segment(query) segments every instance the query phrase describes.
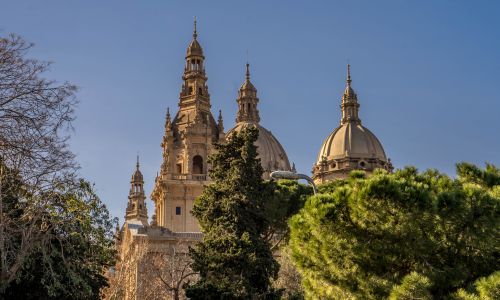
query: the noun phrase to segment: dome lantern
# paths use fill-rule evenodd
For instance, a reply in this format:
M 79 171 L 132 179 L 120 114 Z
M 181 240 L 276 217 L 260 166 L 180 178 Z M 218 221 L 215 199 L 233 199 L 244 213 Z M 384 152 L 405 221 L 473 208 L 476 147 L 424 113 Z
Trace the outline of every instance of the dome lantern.
M 259 131 L 258 139 L 255 143 L 264 172 L 262 177 L 269 180 L 271 171 L 280 170 L 290 171 L 291 170 L 288 158 L 282 146 L 270 131 L 260 125 L 260 119 L 258 107 L 259 100 L 257 96 L 257 90 L 250 80 L 250 74 L 249 65 L 247 62 L 246 67 L 245 80 L 239 90 L 237 99 L 238 107 L 236 122 L 236 126 L 227 132 L 226 137 L 228 137 L 235 132 L 239 132 L 243 129 L 249 127 L 256 127 Z

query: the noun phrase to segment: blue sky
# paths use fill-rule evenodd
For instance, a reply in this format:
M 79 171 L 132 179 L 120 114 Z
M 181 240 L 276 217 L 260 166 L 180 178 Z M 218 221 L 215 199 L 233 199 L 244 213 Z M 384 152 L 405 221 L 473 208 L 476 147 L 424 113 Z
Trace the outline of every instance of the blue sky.
M 139 151 L 148 196 L 161 162 L 160 144 L 163 133 L 166 107 L 176 111 L 186 48 L 191 38 L 193 16 L 197 15 L 199 40 L 204 48 L 213 113 L 222 108 L 226 130 L 234 124 L 237 91 L 243 80 L 248 50 L 253 82 L 258 90 L 262 123 L 279 139 L 299 171 L 309 174 L 323 140 L 339 123 L 341 94 L 345 85 L 346 63 L 352 64 L 353 86 L 358 93 L 363 124 L 378 136 L 396 167 L 414 165 L 420 169 L 435 168 L 454 175 L 454 164 L 459 161 L 467 161 L 482 165 L 487 161 L 500 165 L 499 113 L 500 108 L 500 2 L 496 1 L 145 1 L 18 1 L 0 0 L 0 36 L 14 31 L 36 45 L 30 55 L 39 59 L 55 62 L 48 77 L 62 81 L 69 81 L 79 86 L 79 104 L 71 146 L 82 166 L 81 175 L 96 184 L 97 191 L 114 216 L 123 217 L 126 205 L 130 178 Z M 149 214 L 153 203 L 148 201 Z

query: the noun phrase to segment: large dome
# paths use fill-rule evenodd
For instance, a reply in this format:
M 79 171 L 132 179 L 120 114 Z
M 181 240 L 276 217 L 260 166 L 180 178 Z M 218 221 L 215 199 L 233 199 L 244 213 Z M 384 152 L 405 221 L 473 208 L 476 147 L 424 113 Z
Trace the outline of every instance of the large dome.
M 241 122 L 227 132 L 227 137 L 236 132 L 239 132 L 245 128 L 250 127 L 257 127 L 259 131 L 259 135 L 255 144 L 258 148 L 257 151 L 259 155 L 258 156 L 261 160 L 261 164 L 264 170 L 264 174 L 263 175 L 264 179 L 269 179 L 270 172 L 277 170 L 290 170 L 290 164 L 287 156 L 282 146 L 270 131 L 258 124 L 252 123 Z
M 361 121 L 359 117 L 359 105 L 357 96 L 351 86 L 350 67 L 348 66 L 347 86 L 342 97 L 341 105 L 342 113 L 340 124 L 335 130 L 330 133 L 323 143 L 318 154 L 317 160 L 313 167 L 313 178 L 316 183 L 322 183 L 328 181 L 347 177 L 352 170 L 363 170 L 370 172 L 378 168 L 392 171 L 392 165 L 386 155 L 382 145 L 375 135 L 365 127 L 361 125 Z
M 347 123 L 339 126 L 326 138 L 319 152 L 317 160 L 318 163 L 326 159 L 326 160 L 339 159 L 348 156 L 367 159 L 378 158 L 376 159 L 387 160 L 384 150 L 380 142 L 372 132 L 360 124 L 352 123 Z

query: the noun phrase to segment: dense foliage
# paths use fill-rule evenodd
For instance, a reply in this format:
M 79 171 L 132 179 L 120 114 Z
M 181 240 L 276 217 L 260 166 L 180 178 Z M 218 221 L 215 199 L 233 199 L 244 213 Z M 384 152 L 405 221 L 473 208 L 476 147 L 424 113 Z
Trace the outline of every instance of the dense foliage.
M 45 191 L 43 195 L 33 195 L 28 193 L 17 172 L 2 166 L 3 175 L 2 186 L 4 220 L 8 220 L 7 226 L 14 228 L 28 228 L 42 232 L 44 238 L 35 242 L 28 250 L 14 280 L 4 287 L 4 291 L 0 293 L 1 297 L 7 299 L 99 299 L 100 289 L 108 284 L 104 275 L 107 267 L 113 265 L 115 252 L 113 245 L 113 224 L 110 220 L 107 210 L 94 193 L 90 185 L 83 180 L 69 184 L 65 182 L 52 191 Z M 23 239 L 23 231 L 10 230 L 11 234 L 8 241 L 12 248 L 23 251 L 29 241 Z M 51 200 L 48 205 L 39 205 L 38 196 Z M 36 204 L 37 214 L 42 216 L 33 219 L 31 210 Z
M 264 236 L 273 243 L 274 248 L 281 246 L 282 242 L 287 240 L 288 236 L 288 222 L 289 218 L 296 214 L 303 207 L 308 196 L 312 195 L 313 191 L 311 186 L 301 184 L 294 180 L 282 180 L 278 181 L 268 181 L 264 182 L 268 189 L 274 191 L 264 203 L 264 214 L 269 226 Z
M 195 203 L 193 214 L 198 220 L 204 235 L 203 241 L 190 251 L 193 262 L 193 268 L 200 276 L 198 282 L 186 288 L 186 295 L 192 299 L 277 299 L 280 293 L 271 287 L 271 279 L 276 277 L 279 267 L 272 254 L 269 241 L 263 237 L 270 227 L 265 212 L 265 202 L 273 196 L 274 191 L 262 179 L 263 172 L 254 143 L 259 135 L 257 129 L 247 129 L 230 136 L 226 144 L 216 145 L 217 152 L 208 159 L 211 166 L 210 176 L 214 183 L 206 187 Z
M 301 212 L 290 220 L 291 232 L 290 244 L 293 254 L 293 259 L 303 277 L 303 283 L 307 298 L 352 299 L 436 299 L 448 297 L 459 299 L 474 299 L 475 295 L 496 295 L 495 297 L 482 299 L 498 299 L 500 279 L 497 271 L 499 267 L 499 237 L 500 170 L 489 164 L 484 170 L 470 164 L 462 163 L 457 165 L 457 178 L 453 179 L 434 170 L 418 173 L 416 169 L 409 167 L 390 174 L 380 170 L 368 178 L 361 172 L 353 172 L 349 179 L 332 182 L 320 187 L 320 194 L 309 198 Z

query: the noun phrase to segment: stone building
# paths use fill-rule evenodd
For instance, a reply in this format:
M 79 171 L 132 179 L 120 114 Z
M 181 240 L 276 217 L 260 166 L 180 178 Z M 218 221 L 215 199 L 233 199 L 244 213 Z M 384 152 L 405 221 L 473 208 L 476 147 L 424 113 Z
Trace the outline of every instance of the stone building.
M 341 99 L 341 106 L 342 115 L 339 126 L 330 133 L 321 146 L 316 162 L 313 167 L 313 179 L 316 184 L 320 184 L 332 180 L 346 178 L 351 170 L 363 170 L 369 173 L 378 168 L 390 171 L 393 169 L 391 161 L 387 158 L 382 145 L 376 136 L 367 128 L 362 125 L 359 116 L 359 108 L 358 97 L 351 85 L 350 65 L 347 66 L 347 85 Z
M 184 72 L 182 77 L 183 81 L 179 98 L 178 111 L 172 121 L 168 109 L 167 111 L 164 136 L 161 144 L 163 155 L 163 160 L 151 197 L 155 205 L 155 216 L 153 221 L 159 226 L 164 227 L 176 232 L 199 232 L 196 219 L 189 213 L 193 207 L 195 198 L 201 194 L 203 188 L 209 181 L 207 174 L 208 167 L 207 159 L 214 150 L 213 143 L 224 142 L 223 122 L 221 114 L 216 122 L 211 112 L 210 95 L 208 89 L 205 68 L 203 50 L 197 39 L 197 33 L 195 24 L 193 38 L 188 47 L 185 62 Z
M 212 114 L 203 50 L 199 42 L 195 21 L 193 37 L 187 49 L 177 114 L 172 118 L 167 108 L 164 134 L 161 145 L 163 160 L 151 196 L 154 206 L 152 221 L 148 223 L 143 176 L 139 168 L 139 160 L 132 176 L 130 193 L 125 216 L 125 223 L 119 232 L 117 244 L 122 264 L 120 271 L 129 275 L 120 277 L 124 287 L 120 294 L 126 299 L 156 299 L 155 293 L 163 287 L 153 282 L 159 282 L 157 277 L 150 269 L 155 267 L 148 263 L 158 256 L 169 256 L 173 259 L 187 256 L 187 247 L 202 238 L 197 221 L 191 214 L 195 199 L 202 193 L 204 186 L 210 183 L 207 160 L 214 151 L 214 144 L 226 142 L 221 111 L 216 122 Z M 263 177 L 268 180 L 270 172 L 277 170 L 290 170 L 290 164 L 284 149 L 272 133 L 260 125 L 260 119 L 257 105 L 259 101 L 256 89 L 250 81 L 249 66 L 247 63 L 246 78 L 239 91 L 237 101 L 239 107 L 235 127 L 228 131 L 229 136 L 250 125 L 259 128 L 259 137 L 256 143 L 264 171 Z M 176 281 L 184 280 L 180 274 Z M 179 295 L 182 300 L 182 290 Z
M 277 170 L 295 171 L 295 166 L 291 167 L 286 152 L 274 135 L 260 124 L 257 90 L 250 80 L 250 70 L 247 62 L 245 79 L 238 92 L 236 101 L 238 106 L 235 126 L 225 134 L 221 110 L 216 121 L 212 114 L 203 50 L 199 42 L 195 20 L 193 36 L 187 50 L 177 113 L 172 118 L 167 108 L 164 132 L 161 145 L 163 159 L 150 197 L 154 203 L 152 219 L 149 223 L 145 199 L 144 182 L 138 159 L 131 180 L 131 184 L 123 227 L 118 231 L 117 244 L 121 259 L 117 269 L 115 281 L 120 281 L 123 288 L 119 292 L 121 299 L 174 299 L 174 292 L 183 300 L 181 284 L 194 276 L 185 268 L 188 246 L 202 239 L 197 221 L 191 214 L 195 199 L 202 193 L 204 186 L 210 184 L 208 157 L 215 151 L 214 143 L 223 143 L 229 137 L 247 127 L 256 127 L 260 131 L 256 143 L 264 172 L 263 178 L 268 179 L 271 172 Z M 376 167 L 392 171 L 392 165 L 378 139 L 367 128 L 362 126 L 358 115 L 359 107 L 357 96 L 351 86 L 350 69 L 348 65 L 347 85 L 341 103 L 342 117 L 339 126 L 324 141 L 313 169 L 313 180 L 318 183 L 345 177 L 351 170 L 360 169 L 372 172 Z M 165 275 L 171 277 L 159 279 L 160 270 L 174 270 Z M 177 284 L 177 289 L 165 287 L 165 281 Z M 169 263 L 169 267 L 161 266 L 162 260 Z M 165 298 L 166 289 L 173 293 Z

